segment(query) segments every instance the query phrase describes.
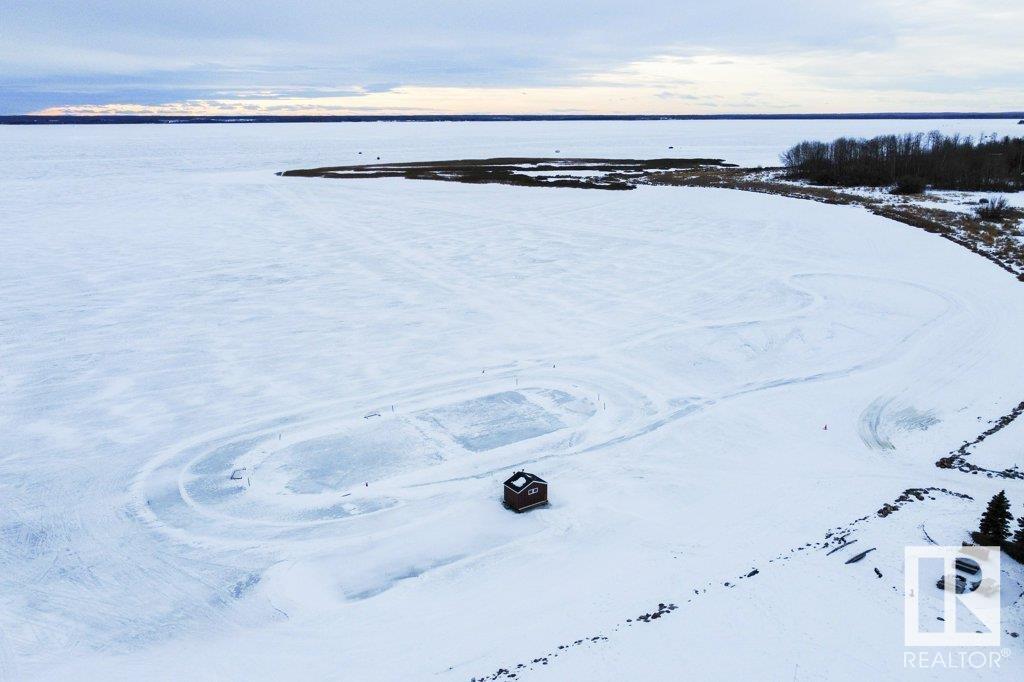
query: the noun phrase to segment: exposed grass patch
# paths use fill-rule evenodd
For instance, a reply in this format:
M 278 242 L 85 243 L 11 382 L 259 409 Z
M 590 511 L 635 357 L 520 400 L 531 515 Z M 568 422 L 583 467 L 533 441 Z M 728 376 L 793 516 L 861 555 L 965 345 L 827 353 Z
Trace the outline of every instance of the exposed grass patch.
M 990 221 L 1002 221 L 1010 216 L 1011 209 L 1007 201 L 1004 197 L 997 197 L 991 200 L 983 201 L 975 211 L 976 216 L 981 220 Z
M 278 174 L 284 176 L 317 177 L 347 179 L 392 177 L 459 182 L 474 184 L 500 184 L 539 187 L 571 187 L 589 189 L 629 190 L 635 187 L 637 177 L 653 171 L 675 169 L 709 167 L 731 167 L 720 159 L 687 159 L 667 158 L 642 160 L 628 159 L 554 158 L 511 158 L 471 159 L 428 162 L 390 163 L 289 170 Z

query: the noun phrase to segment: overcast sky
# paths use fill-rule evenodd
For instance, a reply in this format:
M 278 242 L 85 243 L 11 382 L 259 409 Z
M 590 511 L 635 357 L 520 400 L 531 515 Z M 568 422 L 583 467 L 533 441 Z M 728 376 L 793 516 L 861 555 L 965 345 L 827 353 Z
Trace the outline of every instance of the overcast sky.
M 389 113 L 747 113 L 1024 110 L 1024 0 L 822 0 L 814 1 L 612 0 L 302 0 L 205 0 L 0 0 L 0 113 L 278 113 L 376 114 Z

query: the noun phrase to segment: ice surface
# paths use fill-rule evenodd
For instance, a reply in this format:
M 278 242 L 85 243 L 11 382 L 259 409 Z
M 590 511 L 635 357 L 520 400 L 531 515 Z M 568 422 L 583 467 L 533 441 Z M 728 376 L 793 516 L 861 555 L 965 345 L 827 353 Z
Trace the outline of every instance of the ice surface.
M 524 662 L 523 679 L 673 679 L 793 679 L 891 679 L 902 679 L 902 552 L 906 544 L 962 541 L 990 495 L 1005 487 L 1019 514 L 1024 491 L 1016 482 L 937 469 L 933 463 L 1024 400 L 1020 358 L 1024 287 L 988 261 L 940 237 L 846 207 L 719 190 L 663 187 L 611 192 L 376 180 L 345 182 L 275 177 L 284 168 L 357 162 L 359 149 L 394 160 L 545 154 L 609 156 L 719 156 L 738 163 L 772 163 L 785 146 L 802 138 L 936 128 L 967 133 L 1011 131 L 1000 121 L 382 124 L 0 128 L 5 167 L 0 201 L 0 679 L 222 678 L 469 679 Z M 519 516 L 501 509 L 502 482 L 522 468 L 549 481 L 551 506 Z M 857 565 L 803 546 L 862 516 L 856 548 L 878 548 Z M 978 447 L 979 465 L 1020 464 L 1016 424 Z M 909 487 L 939 486 L 972 496 L 915 500 L 883 520 L 873 514 Z M 1021 677 L 1024 651 L 1008 634 L 1004 678 Z M 652 623 L 625 625 L 662 601 L 680 609 Z M 606 637 L 559 655 L 558 646 L 598 634 Z M 1006 628 L 1024 633 L 1018 608 L 1007 612 Z M 985 679 L 985 671 L 956 670 L 950 679 Z
M 310 493 L 341 488 L 380 478 L 407 468 L 426 465 L 442 456 L 430 444 L 422 441 L 415 430 L 404 424 L 389 423 L 373 429 L 361 429 L 345 434 L 325 436 L 304 441 L 274 453 L 268 465 L 283 469 L 289 479 L 284 487 L 296 493 Z
M 532 403 L 521 392 L 507 391 L 433 410 L 421 416 L 432 421 L 450 433 L 459 444 L 472 451 L 484 451 L 553 432 L 565 426 L 558 418 Z

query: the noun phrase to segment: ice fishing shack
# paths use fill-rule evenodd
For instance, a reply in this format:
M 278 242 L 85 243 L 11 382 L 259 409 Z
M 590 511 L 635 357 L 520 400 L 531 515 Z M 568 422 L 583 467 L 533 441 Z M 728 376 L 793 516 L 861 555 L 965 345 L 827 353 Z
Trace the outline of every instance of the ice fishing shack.
M 537 506 L 548 503 L 548 483 L 536 475 L 523 471 L 517 471 L 504 482 L 504 505 L 511 510 L 518 513 Z

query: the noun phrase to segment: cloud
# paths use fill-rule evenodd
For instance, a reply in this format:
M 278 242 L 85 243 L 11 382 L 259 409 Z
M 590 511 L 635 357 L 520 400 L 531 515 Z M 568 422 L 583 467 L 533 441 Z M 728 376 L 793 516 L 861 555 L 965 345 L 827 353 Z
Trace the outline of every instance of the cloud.
M 149 111 L 266 111 L 339 112 L 392 107 L 444 113 L 452 112 L 537 113 L 554 111 L 688 113 L 705 106 L 826 111 L 837 105 L 915 108 L 1021 108 L 1023 87 L 1019 70 L 1019 26 L 1024 24 L 1024 10 L 1017 1 L 934 0 L 926 3 L 903 0 L 761 2 L 750 0 L 712 3 L 656 0 L 635 4 L 606 0 L 516 1 L 410 0 L 282 3 L 263 0 L 205 2 L 97 0 L 6 1 L 0 56 L 0 114 L 35 110 L 122 111 L 144 106 Z

